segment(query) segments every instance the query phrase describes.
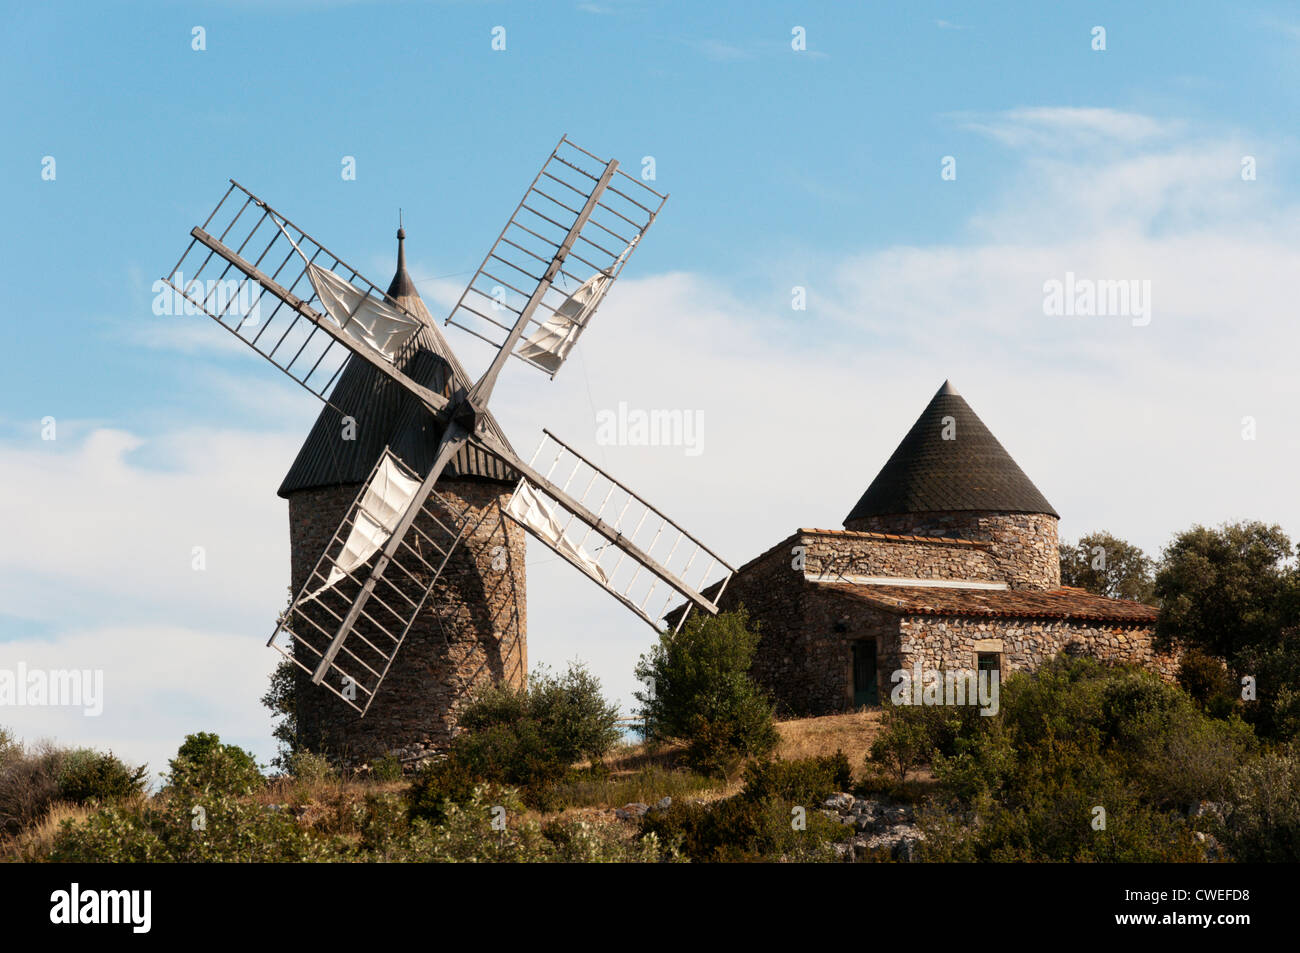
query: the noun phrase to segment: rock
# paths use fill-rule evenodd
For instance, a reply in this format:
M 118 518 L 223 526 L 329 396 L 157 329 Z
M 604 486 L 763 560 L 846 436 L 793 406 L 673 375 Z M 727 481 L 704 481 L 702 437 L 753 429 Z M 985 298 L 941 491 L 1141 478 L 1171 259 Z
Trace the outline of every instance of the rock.
M 851 809 L 854 802 L 853 795 L 846 793 L 837 793 L 827 798 L 823 803 L 824 806 L 842 813 Z
M 659 801 L 656 805 L 657 810 L 666 810 L 670 808 L 672 804 L 672 797 L 666 796 Z
M 615 815 L 622 820 L 631 820 L 638 819 L 647 813 L 650 809 L 649 805 L 639 802 L 626 804 L 623 808 L 615 810 Z

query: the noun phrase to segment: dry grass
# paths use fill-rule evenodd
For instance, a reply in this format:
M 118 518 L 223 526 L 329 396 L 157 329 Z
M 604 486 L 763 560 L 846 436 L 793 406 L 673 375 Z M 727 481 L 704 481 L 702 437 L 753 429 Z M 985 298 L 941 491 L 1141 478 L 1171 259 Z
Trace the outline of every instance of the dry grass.
M 783 721 L 776 723 L 781 740 L 776 754 L 784 759 L 790 759 L 833 755 L 837 749 L 845 753 L 856 778 L 860 778 L 865 770 L 865 760 L 872 742 L 881 729 L 881 713 L 878 708 L 845 714 Z
M 0 862 L 38 862 L 47 857 L 53 846 L 54 839 L 64 821 L 69 820 L 78 823 L 89 817 L 94 808 L 57 802 L 50 807 L 43 819 L 12 836 L 0 838 Z

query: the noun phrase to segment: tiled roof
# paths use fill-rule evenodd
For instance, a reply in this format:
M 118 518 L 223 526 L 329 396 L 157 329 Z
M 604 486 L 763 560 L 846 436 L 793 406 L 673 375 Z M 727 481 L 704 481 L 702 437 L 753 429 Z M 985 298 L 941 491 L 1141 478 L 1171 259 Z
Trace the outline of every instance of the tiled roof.
M 946 381 L 892 454 L 844 522 L 866 517 L 918 513 L 977 510 L 1010 513 L 1036 513 L 1058 515 L 1048 502 L 956 390 Z M 945 427 L 946 418 L 951 418 L 951 427 Z
M 1154 607 L 1133 601 L 1109 599 L 1071 586 L 1045 590 L 992 590 L 870 585 L 856 585 L 842 582 L 817 584 L 842 592 L 880 609 L 901 615 L 965 616 L 1062 619 L 1154 624 L 1158 613 Z

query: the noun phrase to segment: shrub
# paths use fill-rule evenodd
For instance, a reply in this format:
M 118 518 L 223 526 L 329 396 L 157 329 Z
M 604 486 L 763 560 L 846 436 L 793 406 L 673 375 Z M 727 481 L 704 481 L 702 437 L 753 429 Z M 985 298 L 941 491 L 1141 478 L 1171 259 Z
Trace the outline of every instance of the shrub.
M 462 730 L 452 745 L 451 756 L 475 778 L 500 784 L 521 787 L 530 803 L 545 807 L 547 789 L 565 775 L 573 762 L 585 757 L 599 762 L 619 737 L 616 721 L 619 711 L 601 696 L 599 682 L 579 663 L 571 663 L 565 675 L 557 678 L 544 668 L 533 675 L 526 690 L 503 685 L 490 687 L 478 693 L 464 708 L 458 721 Z
M 829 843 L 853 835 L 849 828 L 820 814 L 814 805 L 803 805 L 806 829 L 795 828 L 791 805 L 777 798 L 759 799 L 739 795 L 713 802 L 673 804 L 667 811 L 650 811 L 641 820 L 642 833 L 655 835 L 660 842 L 676 847 L 692 860 L 704 862 L 724 862 L 778 860 L 830 860 L 836 857 Z
M 1232 776 L 1228 810 L 1223 824 L 1215 831 L 1235 858 L 1244 862 L 1295 862 L 1300 860 L 1300 749 L 1293 743 L 1288 747 L 1269 752 L 1239 767 Z
M 911 705 L 885 704 L 882 714 L 882 730 L 873 742 L 869 756 L 870 763 L 896 775 L 898 783 L 906 781 L 908 773 L 931 761 L 938 754 L 952 753 L 957 738 L 973 724 L 971 719 L 979 717 L 975 706 Z
M 413 819 L 422 819 L 434 824 L 442 823 L 452 806 L 468 804 L 473 798 L 478 779 L 459 759 L 449 757 L 425 763 L 420 769 L 406 793 L 409 816 Z
M 1235 706 L 1237 701 L 1236 686 L 1223 661 L 1197 648 L 1190 648 L 1182 657 L 1177 675 L 1178 683 L 1201 708 L 1219 717 L 1226 716 Z
M 815 807 L 832 794 L 848 790 L 851 782 L 851 769 L 847 756 L 840 750 L 833 755 L 790 760 L 778 760 L 751 763 L 744 771 L 744 795 L 751 800 L 777 798 L 789 803 Z
M 698 770 L 715 775 L 729 774 L 745 757 L 763 757 L 775 749 L 778 740 L 771 701 L 748 674 L 759 638 L 756 628 L 751 628 L 745 609 L 715 615 L 693 614 L 680 632 L 665 632 L 648 654 L 641 657 L 636 669 L 637 678 L 654 689 L 635 693 L 645 712 L 650 738 L 660 740 L 685 741 L 687 762 Z
M 0 764 L 0 833 L 13 834 L 40 821 L 59 797 L 58 781 L 66 751 L 44 743 L 30 750 L 16 744 L 7 749 L 4 759 Z
M 299 749 L 287 757 L 287 767 L 290 774 L 296 781 L 313 783 L 327 780 L 336 776 L 336 770 L 325 756 L 303 749 Z
M 178 750 L 177 757 L 169 762 L 168 788 L 174 791 L 226 793 L 236 795 L 247 794 L 262 787 L 265 781 L 253 754 L 232 744 L 222 744 L 217 734 L 201 732 L 188 735 Z
M 105 803 L 143 793 L 148 766 L 130 767 L 110 753 L 102 753 L 87 749 L 78 749 L 65 753 L 58 777 L 58 796 L 62 800 L 81 805 L 93 800 Z
M 390 753 L 370 761 L 371 775 L 376 782 L 384 783 L 401 781 L 403 773 L 401 762 L 395 754 Z

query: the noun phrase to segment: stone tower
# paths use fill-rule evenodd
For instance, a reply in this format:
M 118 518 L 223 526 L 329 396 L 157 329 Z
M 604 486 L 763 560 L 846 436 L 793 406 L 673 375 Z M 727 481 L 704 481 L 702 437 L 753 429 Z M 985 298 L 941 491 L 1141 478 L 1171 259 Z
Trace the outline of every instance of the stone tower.
M 944 383 L 844 521 L 847 530 L 986 541 L 1010 589 L 1053 589 L 1060 586 L 1057 513 L 950 383 Z
M 503 515 L 517 476 L 500 461 L 468 445 L 449 463 L 435 489 L 456 509 L 467 513 L 470 526 L 397 654 L 365 718 L 297 670 L 297 719 L 301 744 L 353 764 L 393 751 L 408 759 L 445 747 L 454 733 L 458 709 L 473 690 L 486 683 L 522 684 L 527 672 L 524 531 Z M 365 362 L 350 360 L 308 437 L 277 493 L 289 501 L 293 590 L 301 587 L 387 445 L 411 468 L 427 473 L 441 436 L 441 428 L 423 404 Z M 445 395 L 470 383 L 458 361 L 433 333 L 434 322 L 407 273 L 404 257 L 404 231 L 398 230 L 398 266 L 386 295 L 427 323 L 395 363 L 418 383 Z M 505 439 L 490 413 L 487 425 Z

